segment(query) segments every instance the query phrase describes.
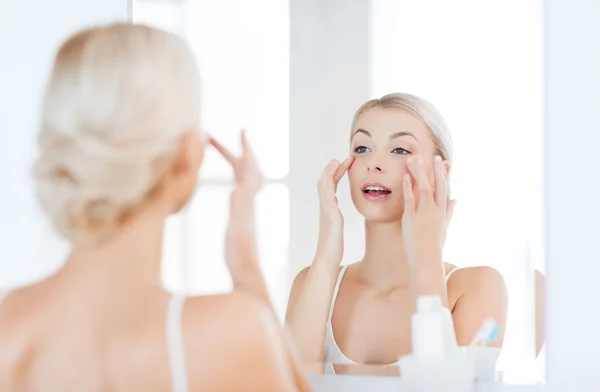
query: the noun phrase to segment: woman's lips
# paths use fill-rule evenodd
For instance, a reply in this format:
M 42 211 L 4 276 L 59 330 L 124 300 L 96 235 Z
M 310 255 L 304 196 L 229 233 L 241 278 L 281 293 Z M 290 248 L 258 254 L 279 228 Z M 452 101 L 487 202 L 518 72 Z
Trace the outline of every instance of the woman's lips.
M 370 183 L 363 186 L 362 190 L 365 198 L 370 201 L 379 201 L 384 200 L 393 193 L 386 187 L 381 184 L 375 183 Z
M 388 193 L 380 192 L 375 193 L 371 192 L 363 192 L 363 195 L 367 200 L 372 201 L 380 201 L 384 200 L 390 196 L 392 192 Z

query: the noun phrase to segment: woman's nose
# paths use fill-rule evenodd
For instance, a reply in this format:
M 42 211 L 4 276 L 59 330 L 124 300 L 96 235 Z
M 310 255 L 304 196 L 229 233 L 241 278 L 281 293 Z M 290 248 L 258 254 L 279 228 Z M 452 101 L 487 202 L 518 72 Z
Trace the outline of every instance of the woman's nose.
M 371 171 L 384 172 L 384 169 L 385 165 L 383 164 L 383 160 L 385 160 L 385 156 L 381 156 L 381 154 L 376 153 L 372 153 L 368 158 L 367 162 L 367 168 L 369 172 Z

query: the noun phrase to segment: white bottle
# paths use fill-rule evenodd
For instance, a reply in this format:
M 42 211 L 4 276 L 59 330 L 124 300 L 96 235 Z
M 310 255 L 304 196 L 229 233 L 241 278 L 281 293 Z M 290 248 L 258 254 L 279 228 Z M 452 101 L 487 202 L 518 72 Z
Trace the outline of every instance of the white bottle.
M 411 319 L 412 355 L 405 356 L 400 358 L 400 371 L 403 382 L 403 388 L 424 391 L 474 391 L 475 367 L 473 362 L 465 360 L 464 356 L 456 355 L 459 351 L 456 344 L 456 340 L 451 313 L 442 304 L 440 296 L 433 295 L 419 297 L 417 301 L 417 310 Z
M 458 354 L 458 346 L 452 316 L 450 312 L 447 308 L 443 307 L 442 306 L 441 311 L 443 314 L 443 320 L 444 338 L 446 349 L 446 355 L 454 355 Z
M 419 360 L 443 360 L 446 356 L 447 347 L 445 327 L 447 323 L 444 321 L 445 316 L 442 306 L 440 297 L 436 295 L 428 295 L 426 296 L 420 296 L 417 301 L 417 312 L 411 317 L 411 330 L 412 352 L 415 358 Z

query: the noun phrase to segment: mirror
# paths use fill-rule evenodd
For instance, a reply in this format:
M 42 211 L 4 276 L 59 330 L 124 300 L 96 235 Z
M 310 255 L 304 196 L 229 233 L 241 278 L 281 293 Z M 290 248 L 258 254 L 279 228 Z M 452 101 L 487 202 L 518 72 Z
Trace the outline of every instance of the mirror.
M 329 159 L 344 159 L 351 147 L 348 142 L 353 114 L 367 100 L 397 91 L 412 93 L 433 103 L 449 126 L 454 146 L 451 180 L 452 197 L 458 200 L 444 247 L 444 260 L 461 268 L 488 266 L 501 273 L 509 296 L 501 352 L 497 365 L 505 384 L 527 384 L 545 381 L 543 306 L 544 271 L 542 203 L 542 3 L 535 1 L 480 2 L 475 0 L 443 1 L 396 1 L 318 2 L 263 0 L 249 3 L 241 0 L 172 2 L 139 0 L 134 3 L 134 20 L 160 26 L 188 37 L 199 57 L 203 83 L 203 128 L 216 134 L 234 150 L 238 129 L 247 128 L 267 182 L 258 205 L 258 238 L 264 272 L 280 319 L 284 321 L 292 279 L 313 260 L 318 240 L 319 210 L 316 182 Z M 209 156 L 202 172 L 202 190 L 185 213 L 172 219 L 168 233 L 163 279 L 167 287 L 196 294 L 227 291 L 232 287 L 224 265 L 203 262 L 197 260 L 222 260 L 222 233 L 227 220 L 225 204 L 232 176 L 216 155 Z M 364 219 L 352 201 L 346 176 L 339 183 L 337 198 L 345 220 L 343 265 L 359 262 L 365 253 Z M 349 343 L 362 332 L 345 331 L 343 326 L 332 325 L 340 351 L 354 358 L 369 356 Z M 376 354 L 371 363 L 355 366 L 336 364 L 338 373 L 388 375 L 388 369 L 377 365 Z M 373 319 L 375 325 L 385 321 Z

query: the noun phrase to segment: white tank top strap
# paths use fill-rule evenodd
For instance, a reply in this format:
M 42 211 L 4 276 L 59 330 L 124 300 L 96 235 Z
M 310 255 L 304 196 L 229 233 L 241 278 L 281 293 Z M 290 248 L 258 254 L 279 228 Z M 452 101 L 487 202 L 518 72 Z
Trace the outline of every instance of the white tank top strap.
M 459 267 L 455 267 L 455 268 L 451 270 L 447 273 L 445 279 L 447 283 L 449 279 L 456 271 L 457 271 L 463 268 Z
M 186 297 L 179 295 L 172 295 L 167 306 L 166 332 L 167 346 L 169 358 L 172 386 L 172 392 L 188 392 L 188 384 L 185 354 L 182 330 L 182 323 L 183 309 Z
M 328 319 L 328 323 L 331 323 L 333 311 L 334 309 L 340 285 L 344 275 L 349 265 L 344 265 L 341 269 L 337 279 L 332 298 L 329 311 Z

